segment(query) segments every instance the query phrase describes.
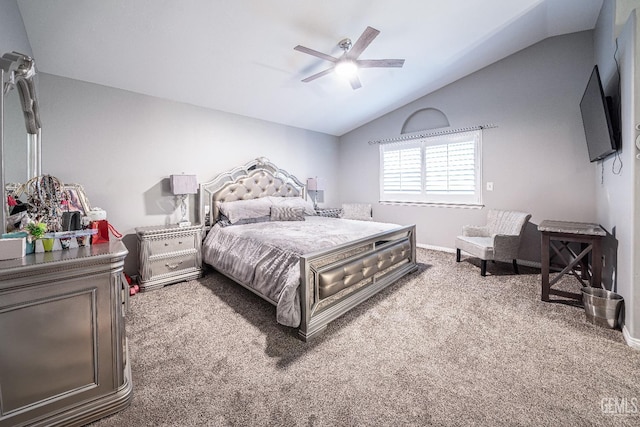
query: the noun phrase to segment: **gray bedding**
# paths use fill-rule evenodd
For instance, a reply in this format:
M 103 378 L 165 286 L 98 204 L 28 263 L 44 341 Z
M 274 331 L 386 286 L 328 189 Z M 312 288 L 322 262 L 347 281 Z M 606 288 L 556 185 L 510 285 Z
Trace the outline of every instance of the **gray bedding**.
M 399 227 L 395 224 L 340 219 L 312 216 L 307 216 L 305 221 L 278 221 L 222 227 L 217 224 L 212 228 L 204 240 L 203 249 L 203 260 L 219 271 L 230 276 L 238 282 L 255 290 L 276 303 L 277 311 L 277 321 L 285 326 L 298 327 L 300 323 L 300 305 L 298 288 L 300 281 L 299 255 L 317 251 Z

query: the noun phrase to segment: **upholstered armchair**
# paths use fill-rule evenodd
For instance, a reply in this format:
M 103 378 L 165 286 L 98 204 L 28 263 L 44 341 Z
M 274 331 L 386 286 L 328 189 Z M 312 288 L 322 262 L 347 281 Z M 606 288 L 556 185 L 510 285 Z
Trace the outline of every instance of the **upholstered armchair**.
M 462 251 L 480 259 L 481 263 L 481 275 L 486 277 L 486 270 L 487 260 L 512 262 L 515 274 L 519 274 L 517 262 L 517 257 L 523 231 L 531 215 L 523 212 L 496 210 L 488 210 L 487 224 L 483 226 L 463 226 L 463 235 L 456 238 L 456 261 L 460 262 Z

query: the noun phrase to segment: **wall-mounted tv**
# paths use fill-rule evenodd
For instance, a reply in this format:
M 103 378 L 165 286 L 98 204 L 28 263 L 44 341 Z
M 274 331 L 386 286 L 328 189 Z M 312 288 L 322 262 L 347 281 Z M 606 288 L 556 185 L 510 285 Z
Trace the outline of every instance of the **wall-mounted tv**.
M 617 116 L 613 108 L 612 97 L 605 97 L 597 64 L 593 70 L 580 103 L 580 107 L 590 162 L 601 160 L 614 153 L 618 148 L 618 135 Z

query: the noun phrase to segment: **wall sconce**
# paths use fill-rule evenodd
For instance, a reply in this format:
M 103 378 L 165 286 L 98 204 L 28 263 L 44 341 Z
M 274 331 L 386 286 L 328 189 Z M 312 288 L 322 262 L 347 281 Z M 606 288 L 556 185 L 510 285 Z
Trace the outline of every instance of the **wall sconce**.
M 179 175 L 170 175 L 170 185 L 172 194 L 179 197 L 181 201 L 181 211 L 182 217 L 178 225 L 181 227 L 186 227 L 191 225 L 191 222 L 186 219 L 187 208 L 186 204 L 186 200 L 189 194 L 196 194 L 198 189 L 196 175 L 188 175 L 183 174 Z
M 323 178 L 314 177 L 316 178 L 307 178 L 307 191 L 312 198 L 314 204 L 314 208 L 317 208 L 318 193 L 325 191 L 325 183 Z

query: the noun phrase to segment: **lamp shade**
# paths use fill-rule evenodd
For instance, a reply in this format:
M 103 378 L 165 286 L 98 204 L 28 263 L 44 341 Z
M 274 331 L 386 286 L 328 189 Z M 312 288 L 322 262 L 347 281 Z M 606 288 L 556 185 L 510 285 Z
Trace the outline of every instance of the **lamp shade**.
M 308 178 L 307 181 L 307 190 L 310 191 L 324 191 L 325 189 L 325 185 L 324 180 L 325 179 L 316 177 L 317 178 Z
M 183 174 L 179 175 L 170 175 L 170 185 L 172 194 L 176 195 L 193 194 L 197 194 L 198 187 L 196 175 L 186 175 Z

